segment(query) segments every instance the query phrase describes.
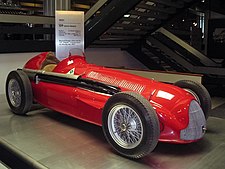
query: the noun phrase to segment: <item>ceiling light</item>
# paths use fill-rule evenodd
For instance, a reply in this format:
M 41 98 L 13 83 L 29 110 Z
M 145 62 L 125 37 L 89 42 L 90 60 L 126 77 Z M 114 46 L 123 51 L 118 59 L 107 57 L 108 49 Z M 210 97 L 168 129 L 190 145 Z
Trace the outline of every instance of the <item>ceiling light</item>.
M 125 18 L 129 18 L 130 16 L 130 14 L 125 14 L 124 16 Z

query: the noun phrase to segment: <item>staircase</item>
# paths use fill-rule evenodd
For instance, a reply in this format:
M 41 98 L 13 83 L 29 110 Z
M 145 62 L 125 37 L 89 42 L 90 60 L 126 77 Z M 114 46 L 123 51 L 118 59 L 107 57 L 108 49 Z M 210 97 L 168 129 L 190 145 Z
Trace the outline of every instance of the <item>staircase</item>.
M 163 25 L 197 1 L 191 0 L 136 0 L 131 2 L 130 0 L 124 1 L 117 0 L 107 1 L 99 0 L 96 4 L 98 3 L 98 8 L 93 15 L 93 19 L 90 15 L 90 19 L 86 21 L 85 28 L 85 47 L 104 48 L 119 48 L 124 49 L 134 56 L 137 59 L 150 69 L 155 70 L 173 71 L 184 72 L 190 72 L 187 68 L 174 60 L 177 60 L 168 55 L 166 51 L 162 51 L 158 46 L 158 43 L 153 43 L 157 40 L 152 41 L 152 33 L 154 32 Z M 126 6 L 126 8 L 121 8 L 121 6 Z M 135 47 L 135 51 L 133 50 Z
M 125 50 L 150 69 L 155 70 L 172 71 L 205 74 L 208 79 L 214 79 L 219 77 L 225 80 L 225 69 L 219 64 L 210 59 L 168 31 L 162 28 L 166 23 L 184 11 L 198 1 L 192 0 L 123 0 L 113 0 L 109 1 L 105 0 L 106 2 L 102 3 L 102 6 L 98 8 L 90 19 L 86 21 L 85 26 L 86 43 L 85 44 L 86 47 L 104 48 L 120 48 Z M 98 3 L 99 3 L 104 0 L 99 0 Z
M 110 47 L 114 48 L 115 47 L 124 49 L 130 46 L 139 40 L 143 39 L 159 28 L 167 22 L 176 15 L 196 2 L 196 0 L 131 0 L 112 0 L 104 3 L 103 7 L 99 10 L 96 10 L 97 15 L 91 19 L 86 22 L 85 27 L 86 42 L 85 47 Z
M 157 63 L 163 67 L 165 71 L 171 71 L 184 72 L 188 72 L 188 70 L 184 67 L 181 65 L 174 59 L 169 55 L 165 52 L 161 50 L 158 46 L 151 42 L 151 38 L 148 38 L 144 44 L 143 47 L 145 50 L 143 52 L 147 54 L 150 57 L 156 61 L 157 61 Z

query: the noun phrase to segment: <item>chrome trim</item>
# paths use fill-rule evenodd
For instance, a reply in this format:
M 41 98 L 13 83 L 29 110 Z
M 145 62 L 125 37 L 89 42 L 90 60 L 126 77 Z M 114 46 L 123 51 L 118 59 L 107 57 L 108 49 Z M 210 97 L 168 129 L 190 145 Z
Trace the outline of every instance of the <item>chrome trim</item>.
M 42 74 L 46 75 L 59 77 L 71 79 L 77 79 L 81 76 L 80 75 L 66 74 L 59 73 L 53 72 L 47 72 L 43 70 L 35 70 L 23 68 L 22 70 L 26 73 L 31 73 Z
M 26 69 L 22 69 L 22 71 L 23 71 L 28 75 L 29 79 L 33 80 L 37 85 L 41 80 L 43 82 L 59 84 L 68 86 L 72 86 L 90 90 L 96 92 L 113 95 L 114 94 L 122 91 L 121 90 L 119 87 L 92 80 L 86 78 L 82 78 L 81 75 L 66 74 L 60 73 L 50 72 L 46 72 L 42 70 L 36 70 Z
M 181 130 L 180 135 L 180 139 L 183 140 L 197 140 L 201 138 L 202 138 L 205 133 L 206 129 L 206 120 L 203 112 L 200 106 L 197 101 L 193 100 L 194 101 L 191 101 L 189 109 L 189 123 L 186 129 Z

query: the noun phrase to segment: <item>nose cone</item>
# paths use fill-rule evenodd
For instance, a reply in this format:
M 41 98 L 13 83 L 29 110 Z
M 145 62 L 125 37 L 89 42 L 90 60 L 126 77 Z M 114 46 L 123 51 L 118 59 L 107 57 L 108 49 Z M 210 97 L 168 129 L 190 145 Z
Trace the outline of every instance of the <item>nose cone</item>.
M 180 138 L 183 140 L 197 140 L 201 138 L 202 138 L 205 133 L 206 129 L 206 120 L 203 112 L 200 106 L 197 102 L 198 101 L 193 100 L 190 105 L 189 110 L 189 123 L 186 129 L 182 130 L 181 130 L 180 134 Z

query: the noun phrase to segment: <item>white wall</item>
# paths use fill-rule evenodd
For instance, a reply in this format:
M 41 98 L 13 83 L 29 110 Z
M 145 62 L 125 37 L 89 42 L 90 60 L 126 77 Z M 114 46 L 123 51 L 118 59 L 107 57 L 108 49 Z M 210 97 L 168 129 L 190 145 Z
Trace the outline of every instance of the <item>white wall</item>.
M 93 63 L 99 65 L 111 67 L 121 67 L 139 69 L 149 69 L 146 67 L 141 63 L 137 60 L 131 55 L 125 51 L 121 51 L 120 49 L 100 49 L 88 48 L 85 53 L 88 63 Z
M 126 52 L 119 49 L 97 49 L 91 48 L 86 50 L 86 57 L 88 62 L 91 63 L 104 66 L 115 67 L 123 67 L 123 66 L 127 68 L 148 69 L 147 68 Z M 40 53 L 11 53 L 9 54 L 0 54 L 0 82 L 1 80 L 0 87 L 0 94 L 4 94 L 5 92 L 5 84 L 6 78 L 9 72 L 18 68 L 22 68 L 23 66 L 26 62 L 30 58 Z
M 7 76 L 10 71 L 15 70 L 18 68 L 22 68 L 24 64 L 25 64 L 27 60 L 33 56 L 34 56 L 38 53 L 12 53 L 8 54 L 0 54 L 0 87 L 0 94 L 4 94 L 5 92 L 5 83 Z

